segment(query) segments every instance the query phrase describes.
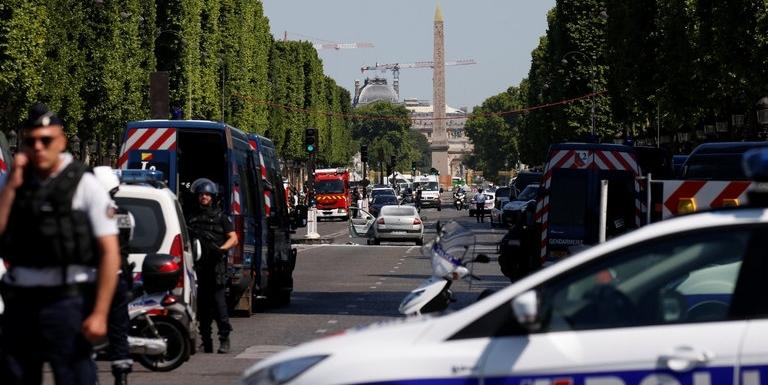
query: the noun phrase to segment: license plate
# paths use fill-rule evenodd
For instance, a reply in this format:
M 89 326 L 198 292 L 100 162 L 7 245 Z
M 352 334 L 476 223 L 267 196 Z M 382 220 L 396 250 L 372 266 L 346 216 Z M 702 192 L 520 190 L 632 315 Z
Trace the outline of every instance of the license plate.
M 393 231 L 392 234 L 399 235 L 403 235 L 407 233 L 404 231 Z
M 334 212 L 330 211 L 324 211 L 323 214 L 326 215 L 330 215 Z

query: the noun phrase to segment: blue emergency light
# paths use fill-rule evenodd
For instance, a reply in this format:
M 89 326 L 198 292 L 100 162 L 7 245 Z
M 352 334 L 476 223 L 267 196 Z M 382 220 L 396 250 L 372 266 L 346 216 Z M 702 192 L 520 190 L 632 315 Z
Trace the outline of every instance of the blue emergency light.
M 142 184 L 140 183 L 151 184 L 160 182 L 164 182 L 164 176 L 162 171 L 156 170 L 143 170 L 128 169 L 124 170 L 116 170 L 116 174 L 122 183 L 131 184 Z
M 744 153 L 742 160 L 742 165 L 746 175 L 748 177 L 752 180 L 759 182 L 768 182 L 768 148 L 755 148 Z

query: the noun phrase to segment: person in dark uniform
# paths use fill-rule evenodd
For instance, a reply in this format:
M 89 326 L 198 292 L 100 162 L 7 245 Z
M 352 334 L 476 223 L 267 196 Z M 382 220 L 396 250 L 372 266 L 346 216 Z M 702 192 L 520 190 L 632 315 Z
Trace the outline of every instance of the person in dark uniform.
M 105 338 L 110 303 L 114 293 L 120 264 L 117 226 L 108 195 L 92 173 L 86 172 L 86 166 L 74 160 L 70 154 L 64 153 L 67 143 L 62 121 L 42 104 L 35 104 L 23 126 L 23 152 L 16 155 L 11 173 L 0 195 L 0 251 L 9 268 L 2 280 L 5 313 L 2 321 L 4 357 L 0 363 L 0 383 L 7 385 L 42 383 L 43 362 L 49 363 L 56 385 L 97 383 L 95 364 L 92 359 L 92 343 Z
M 225 296 L 227 280 L 227 251 L 238 244 L 238 239 L 231 222 L 223 212 L 215 205 L 214 200 L 218 193 L 218 188 L 212 181 L 200 178 L 193 183 L 193 191 L 198 197 L 199 209 L 188 221 L 189 229 L 193 237 L 199 239 L 202 245 L 202 255 L 196 266 L 198 285 L 198 312 L 199 330 L 202 342 L 202 351 L 206 353 L 212 353 L 213 349 L 212 334 L 212 321 L 216 321 L 220 343 L 218 353 L 228 353 L 230 349 L 229 335 L 232 330 L 228 317 Z
M 111 369 L 116 385 L 127 385 L 127 379 L 132 370 L 133 361 L 130 355 L 130 350 L 128 340 L 128 334 L 130 326 L 130 319 L 128 311 L 129 294 L 133 286 L 133 265 L 128 261 L 129 253 L 129 243 L 132 237 L 135 220 L 131 213 L 120 207 L 114 202 L 114 198 L 119 189 L 120 181 L 110 166 L 100 166 L 93 169 L 93 173 L 105 189 L 109 193 L 118 223 L 120 248 L 121 266 L 117 285 L 110 309 L 108 320 L 107 338 L 108 342 L 107 351 L 107 357 L 111 362 Z
M 415 198 L 415 206 L 418 212 L 419 211 L 420 212 L 422 201 L 422 190 L 421 186 L 418 186 L 416 191 Z

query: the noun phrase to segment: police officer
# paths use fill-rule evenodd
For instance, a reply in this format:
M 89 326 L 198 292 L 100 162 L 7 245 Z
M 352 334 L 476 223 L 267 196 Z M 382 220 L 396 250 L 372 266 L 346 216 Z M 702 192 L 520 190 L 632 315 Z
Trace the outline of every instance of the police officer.
M 2 327 L 4 360 L 0 365 L 0 383 L 7 385 L 41 383 L 43 363 L 49 362 L 56 384 L 93 384 L 97 382 L 91 344 L 106 335 L 109 306 L 115 289 L 119 264 L 118 228 L 110 210 L 110 199 L 93 174 L 86 172 L 86 167 L 64 152 L 67 144 L 62 121 L 42 104 L 36 104 L 31 109 L 23 127 L 23 151 L 17 155 L 9 178 L 0 195 L 0 234 L 2 238 L 2 255 L 9 268 L 2 281 L 5 310 Z
M 422 202 L 422 187 L 420 186 L 418 186 L 415 195 L 415 206 L 418 212 L 419 210 L 419 213 L 421 208 Z
M 227 277 L 226 252 L 238 244 L 238 239 L 231 222 L 215 204 L 214 200 L 218 193 L 218 188 L 212 181 L 202 178 L 192 183 L 192 190 L 198 197 L 199 209 L 188 221 L 189 229 L 193 236 L 201 241 L 203 253 L 196 267 L 198 282 L 198 310 L 199 330 L 202 342 L 202 351 L 206 353 L 212 353 L 213 349 L 212 336 L 212 320 L 216 321 L 220 343 L 218 353 L 228 353 L 230 349 L 229 335 L 232 330 L 228 317 L 225 296 Z
M 483 194 L 483 190 L 481 187 L 475 195 L 474 198 L 476 205 L 476 217 L 478 223 L 484 222 L 484 217 L 485 213 L 484 212 L 485 202 L 487 198 L 485 194 Z
M 112 168 L 107 166 L 100 166 L 93 169 L 94 174 L 113 200 L 111 203 L 116 215 L 118 222 L 121 264 L 117 285 L 110 309 L 108 319 L 107 340 L 108 338 L 107 356 L 111 363 L 111 370 L 115 380 L 115 385 L 127 385 L 127 377 L 132 370 L 133 360 L 131 359 L 128 341 L 128 334 L 130 326 L 130 320 L 128 312 L 129 294 L 133 285 L 132 272 L 134 267 L 128 262 L 129 250 L 129 243 L 132 238 L 133 229 L 135 225 L 135 220 L 131 213 L 117 205 L 114 201 L 114 196 L 118 192 L 120 183 Z

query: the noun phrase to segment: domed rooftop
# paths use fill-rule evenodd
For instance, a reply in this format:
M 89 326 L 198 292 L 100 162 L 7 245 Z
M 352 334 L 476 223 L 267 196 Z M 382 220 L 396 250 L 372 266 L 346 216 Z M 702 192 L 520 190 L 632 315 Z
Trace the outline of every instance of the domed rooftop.
M 357 103 L 359 105 L 364 105 L 379 101 L 383 101 L 393 103 L 398 103 L 398 98 L 394 88 L 386 83 L 386 79 L 367 79 L 365 84 L 361 90 Z

